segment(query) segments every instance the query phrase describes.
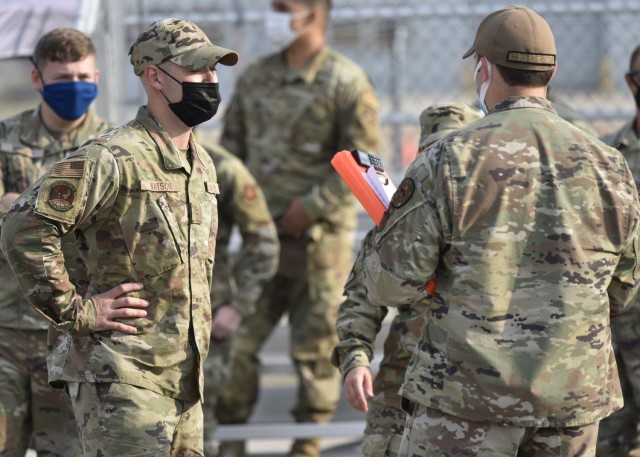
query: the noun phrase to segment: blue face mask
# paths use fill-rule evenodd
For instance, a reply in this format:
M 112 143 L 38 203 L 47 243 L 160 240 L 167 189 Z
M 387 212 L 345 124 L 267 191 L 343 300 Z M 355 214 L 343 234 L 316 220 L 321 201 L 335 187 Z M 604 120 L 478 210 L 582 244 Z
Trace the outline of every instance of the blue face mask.
M 71 81 L 44 85 L 42 95 L 44 100 L 58 116 L 66 120 L 72 121 L 78 119 L 86 113 L 90 105 L 95 99 L 98 93 L 98 89 L 97 84 L 91 82 L 77 81 Z

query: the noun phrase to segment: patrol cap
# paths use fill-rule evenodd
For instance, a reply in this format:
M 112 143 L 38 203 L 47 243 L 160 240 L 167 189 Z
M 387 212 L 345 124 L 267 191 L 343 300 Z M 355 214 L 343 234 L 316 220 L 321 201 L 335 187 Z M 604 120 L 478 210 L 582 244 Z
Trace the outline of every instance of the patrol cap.
M 166 61 L 170 61 L 189 70 L 198 71 L 213 67 L 217 63 L 229 66 L 235 65 L 238 60 L 238 54 L 234 51 L 214 45 L 200 28 L 188 20 L 175 18 L 166 18 L 152 23 L 138 37 L 131 47 L 129 53 L 135 75 L 141 75 L 148 64 L 157 65 Z
M 546 71 L 554 68 L 556 64 L 556 48 L 553 34 L 549 25 L 542 17 L 529 8 L 512 6 L 494 12 L 485 17 L 478 28 L 473 46 L 462 56 L 463 60 L 475 53 L 488 59 L 492 62 L 505 67 L 535 71 Z
M 485 116 L 482 111 L 466 104 L 460 103 L 442 103 L 432 105 L 423 110 L 419 117 L 421 130 L 419 145 L 419 152 L 421 152 L 451 132 L 460 128 Z

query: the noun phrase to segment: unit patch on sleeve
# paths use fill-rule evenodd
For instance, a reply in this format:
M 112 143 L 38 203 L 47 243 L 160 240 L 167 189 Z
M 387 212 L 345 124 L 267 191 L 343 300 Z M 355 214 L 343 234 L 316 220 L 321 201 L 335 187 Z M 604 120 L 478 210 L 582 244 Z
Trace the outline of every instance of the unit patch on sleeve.
M 68 160 L 54 164 L 44 177 L 37 195 L 34 212 L 49 219 L 65 223 L 74 223 L 86 204 L 86 192 L 93 170 L 94 161 L 90 159 L 76 160 Z
M 400 208 L 409 201 L 413 194 L 415 190 L 415 185 L 414 181 L 410 178 L 405 178 L 400 184 L 394 194 L 391 203 L 394 208 Z
M 74 185 L 67 181 L 61 180 L 52 183 L 49 192 L 49 196 L 47 203 L 53 208 L 59 211 L 67 211 L 73 208 L 73 203 L 75 199 L 76 189 Z
M 248 203 L 255 203 L 257 199 L 257 190 L 255 185 L 251 184 L 247 184 L 244 186 L 243 195 L 243 199 Z

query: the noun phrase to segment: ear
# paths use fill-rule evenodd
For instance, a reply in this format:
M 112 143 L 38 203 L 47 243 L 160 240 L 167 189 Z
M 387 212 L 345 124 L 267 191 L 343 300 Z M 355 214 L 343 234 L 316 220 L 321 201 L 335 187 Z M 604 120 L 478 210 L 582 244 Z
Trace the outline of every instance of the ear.
M 321 12 L 318 6 L 309 9 L 309 13 L 305 18 L 306 25 L 314 23 L 322 20 L 322 17 Z
M 43 89 L 43 85 L 44 85 L 39 72 L 36 68 L 32 68 L 31 73 L 31 82 L 33 87 L 36 91 L 40 93 Z
M 162 83 L 159 78 L 159 73 L 158 68 L 154 65 L 147 65 L 144 70 L 142 76 L 147 82 L 149 86 L 159 91 L 163 89 Z
M 476 73 L 473 78 L 477 78 L 479 72 L 481 78 L 480 84 L 488 80 L 490 76 L 489 61 L 485 57 L 481 57 L 476 64 Z
M 549 80 L 549 82 L 554 78 L 558 68 L 558 64 L 556 59 L 556 64 L 553 69 L 553 72 Z
M 629 74 L 625 74 L 625 81 L 631 93 L 635 95 L 636 91 L 639 90 L 638 86 L 633 79 Z
M 95 73 L 94 81 L 97 85 L 98 84 L 100 76 L 100 70 L 96 68 Z

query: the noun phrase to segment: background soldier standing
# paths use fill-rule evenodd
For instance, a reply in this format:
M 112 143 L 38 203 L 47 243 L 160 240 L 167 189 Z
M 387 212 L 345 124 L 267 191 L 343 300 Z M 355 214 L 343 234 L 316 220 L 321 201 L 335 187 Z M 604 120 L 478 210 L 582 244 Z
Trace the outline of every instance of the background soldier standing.
M 299 393 L 293 413 L 296 422 L 326 422 L 330 420 L 340 398 L 340 374 L 330 363 L 331 352 L 337 341 L 335 321 L 343 285 L 352 262 L 352 248 L 356 219 L 355 199 L 329 162 L 339 150 L 356 148 L 376 152 L 379 137 L 378 101 L 369 79 L 362 69 L 326 45 L 325 33 L 330 7 L 330 0 L 274 0 L 265 25 L 269 36 L 283 51 L 267 57 L 251 65 L 238 81 L 233 98 L 225 115 L 221 144 L 245 163 L 264 192 L 272 215 L 279 229 L 281 255 L 277 275 L 265 287 L 254 314 L 243 320 L 236 336 L 232 381 L 220 398 L 217 410 L 218 419 L 225 424 L 247 422 L 257 401 L 260 364 L 257 354 L 284 314 L 288 314 L 291 331 L 291 353 L 299 380 Z M 319 456 L 319 439 L 299 439 L 294 442 L 290 456 Z M 234 454 L 244 454 L 244 443 L 234 443 Z
M 277 268 L 279 249 L 277 231 L 262 191 L 251 174 L 241 161 L 218 145 L 205 145 L 205 149 L 215 163 L 220 193 L 217 197 L 218 205 L 218 228 L 211 300 L 213 315 L 210 350 L 205 366 L 204 424 L 206 457 L 214 456 L 216 452 L 212 438 L 216 426 L 215 407 L 219 390 L 229 382 L 232 354 L 233 336 L 243 318 L 255 313 L 255 305 L 265 282 L 272 278 Z M 233 256 L 228 252 L 233 226 L 238 228 L 242 238 L 241 248 Z
M 374 352 L 375 339 L 381 328 L 388 309 L 369 304 L 362 283 L 362 249 L 355 262 L 345 288 L 346 300 L 341 304 L 336 326 L 340 341 L 333 352 L 332 362 L 339 367 L 344 377 L 344 394 L 351 406 L 366 413 L 366 425 L 362 447 L 363 454 L 368 457 L 394 457 L 398 454 L 405 424 L 406 414 L 401 408 L 401 398 L 398 392 L 403 382 L 407 366 L 421 334 L 424 323 L 424 313 L 429 305 L 431 297 L 425 297 L 424 301 L 407 306 L 399 307 L 391 323 L 384 344 L 383 357 L 372 385 L 370 365 Z M 457 129 L 482 117 L 483 112 L 464 104 L 437 104 L 425 109 L 420 116 L 421 131 L 418 153 L 422 152 L 432 144 Z M 362 241 L 363 246 L 371 241 L 375 231 L 371 230 Z
M 50 165 L 62 159 L 89 139 L 109 131 L 113 126 L 96 115 L 90 107 L 98 92 L 99 71 L 96 67 L 96 51 L 90 38 L 76 29 L 60 28 L 48 32 L 39 39 L 34 51 L 31 78 L 34 89 L 42 95 L 43 101 L 35 108 L 0 122 L 0 213 L 4 214 L 16 198 L 40 177 Z M 48 384 L 46 360 L 47 352 L 47 330 L 49 323 L 28 304 L 9 265 L 2 259 L 0 266 L 0 308 L 2 315 L 0 322 L 0 455 L 23 457 L 33 434 L 35 449 L 40 455 L 72 456 L 83 454 L 69 398 L 60 390 L 53 390 Z M 68 236 L 62 244 L 68 263 L 67 268 L 75 285 L 80 288 L 87 288 L 87 275 L 73 238 Z
M 629 313 L 612 319 L 612 337 L 624 398 L 624 407 L 602 421 L 599 428 L 597 453 L 598 457 L 640 457 L 640 301 L 636 299 Z M 629 71 L 624 77 L 636 102 L 636 116 L 618 131 L 604 137 L 603 141 L 621 151 L 628 163 L 636 183 L 636 188 L 640 187 L 640 45 L 633 50 L 630 58 Z
M 610 337 L 609 317 L 628 309 L 639 288 L 640 205 L 631 174 L 622 154 L 559 117 L 545 96 L 548 84 L 556 69 L 556 51 L 553 35 L 546 21 L 528 8 L 510 7 L 491 13 L 481 22 L 473 45 L 463 57 L 475 56 L 475 78 L 480 103 L 490 114 L 438 142 L 413 162 L 391 201 L 392 208 L 363 255 L 363 280 L 370 303 L 380 306 L 405 306 L 424 298 L 427 281 L 435 274 L 437 286 L 420 341 L 410 363 L 401 392 L 408 416 L 400 456 L 426 455 L 557 456 L 594 456 L 599 421 L 621 407 L 620 387 Z
M 203 365 L 208 350 L 211 328 L 210 290 L 217 226 L 216 196 L 218 189 L 214 164 L 204 150 L 193 141 L 192 127 L 213 117 L 220 101 L 215 64 L 235 65 L 237 53 L 214 45 L 196 25 L 183 19 L 165 19 L 153 23 L 137 38 L 130 51 L 134 73 L 140 77 L 149 101 L 128 124 L 90 142 L 51 167 L 43 177 L 21 195 L 3 219 L 0 243 L 29 301 L 64 332 L 52 345 L 49 363 L 49 380 L 54 386 L 65 387 L 71 399 L 85 455 L 126 456 L 203 455 L 202 407 Z M 88 298 L 79 295 L 68 276 L 59 246 L 60 238 L 71 231 L 86 249 L 83 254 L 89 277 Z

